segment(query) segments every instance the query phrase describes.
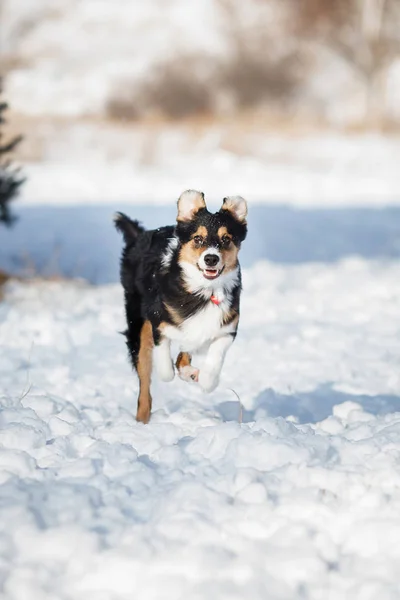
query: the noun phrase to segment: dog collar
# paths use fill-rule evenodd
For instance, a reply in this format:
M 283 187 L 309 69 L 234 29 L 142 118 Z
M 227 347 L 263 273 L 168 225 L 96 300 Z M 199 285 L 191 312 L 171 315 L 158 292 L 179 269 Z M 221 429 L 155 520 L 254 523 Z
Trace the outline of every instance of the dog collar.
M 210 299 L 212 303 L 213 303 L 218 306 L 220 305 L 222 301 L 215 296 L 216 295 L 211 295 Z

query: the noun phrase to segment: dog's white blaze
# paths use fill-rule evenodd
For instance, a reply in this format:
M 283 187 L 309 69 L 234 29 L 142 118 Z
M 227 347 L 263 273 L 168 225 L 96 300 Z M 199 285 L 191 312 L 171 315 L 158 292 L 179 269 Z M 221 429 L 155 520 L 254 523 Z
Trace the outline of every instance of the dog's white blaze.
M 205 262 L 205 256 L 210 254 L 214 255 L 218 257 L 218 263 L 214 266 L 211 268 L 215 269 L 220 270 L 222 265 L 222 258 L 220 253 L 217 248 L 211 247 L 209 247 L 201 254 L 198 263 L 200 268 L 204 270 L 209 268 Z
M 179 244 L 179 240 L 177 237 L 173 237 L 169 239 L 168 245 L 163 255 L 161 260 L 161 264 L 163 268 L 169 268 L 174 253 L 177 248 L 178 248 Z

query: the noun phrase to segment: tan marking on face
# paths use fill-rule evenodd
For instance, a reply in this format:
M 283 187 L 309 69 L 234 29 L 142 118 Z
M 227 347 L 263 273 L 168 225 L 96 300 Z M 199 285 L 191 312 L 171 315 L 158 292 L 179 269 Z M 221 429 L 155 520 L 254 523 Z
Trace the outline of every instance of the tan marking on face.
M 194 247 L 193 242 L 189 242 L 183 245 L 182 245 L 181 249 L 179 253 L 179 262 L 187 262 L 191 264 L 196 265 L 201 255 L 204 250 L 204 247 L 196 248 Z
M 194 241 L 194 237 L 199 236 L 206 238 L 208 234 L 207 230 L 205 226 L 199 226 L 195 233 L 193 235 L 191 240 L 185 244 L 182 245 L 179 255 L 179 262 L 185 261 L 190 263 L 196 265 L 201 255 L 205 251 L 205 246 L 201 246 L 197 247 Z
M 222 239 L 224 235 L 227 235 L 231 240 L 231 236 L 228 231 L 226 227 L 225 226 L 221 226 L 218 230 L 217 235 L 218 233 L 219 238 Z
M 140 347 L 137 364 L 137 372 L 139 377 L 140 387 L 136 420 L 145 423 L 149 422 L 152 402 L 150 391 L 152 364 L 152 350 L 154 342 L 153 339 L 152 327 L 150 321 L 145 321 L 140 332 Z
M 232 242 L 229 248 L 225 249 L 221 249 L 221 254 L 223 263 L 225 266 L 225 272 L 229 272 L 236 268 L 238 261 L 238 249 Z
M 204 226 L 199 226 L 195 233 L 194 233 L 193 237 L 198 236 L 198 235 L 203 237 L 206 238 L 208 234 L 207 228 Z
M 232 241 L 228 249 L 221 248 L 221 254 L 223 263 L 225 266 L 225 271 L 228 272 L 234 269 L 237 265 L 237 261 L 238 251 L 237 247 L 233 244 L 231 235 L 228 230 L 225 226 L 221 226 L 218 230 L 218 236 L 222 242 L 223 236 L 227 236 Z

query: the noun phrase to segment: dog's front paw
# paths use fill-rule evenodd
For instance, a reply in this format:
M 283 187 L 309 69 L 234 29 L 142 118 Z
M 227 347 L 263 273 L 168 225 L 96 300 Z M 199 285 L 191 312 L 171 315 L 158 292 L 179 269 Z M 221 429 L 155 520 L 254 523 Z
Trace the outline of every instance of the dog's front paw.
M 160 379 L 164 382 L 169 382 L 173 380 L 175 376 L 175 372 L 174 367 L 172 360 L 170 362 L 164 361 L 158 364 L 157 365 L 157 374 Z
M 199 369 L 196 368 L 190 365 L 182 366 L 179 370 L 179 376 L 182 380 L 190 383 L 191 382 L 198 382 L 199 374 Z
M 200 371 L 198 379 L 199 384 L 203 391 L 209 393 L 216 389 L 219 383 L 219 373 L 211 370 L 204 369 Z

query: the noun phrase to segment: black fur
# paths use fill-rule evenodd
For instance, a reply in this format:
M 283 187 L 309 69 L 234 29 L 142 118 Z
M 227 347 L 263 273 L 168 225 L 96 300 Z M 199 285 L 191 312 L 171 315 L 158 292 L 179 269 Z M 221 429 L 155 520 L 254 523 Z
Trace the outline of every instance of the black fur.
M 241 242 L 244 240 L 247 234 L 247 225 L 238 221 L 229 211 L 221 209 L 220 211 L 214 214 L 209 212 L 206 208 L 202 208 L 197 213 L 195 219 L 187 222 L 178 222 L 176 229 L 177 234 L 183 243 L 187 242 L 200 225 L 205 226 L 209 233 L 206 242 L 208 246 L 214 246 L 219 247 L 219 239 L 217 235 L 218 229 L 223 226 L 227 227 L 236 246 L 240 247 Z

